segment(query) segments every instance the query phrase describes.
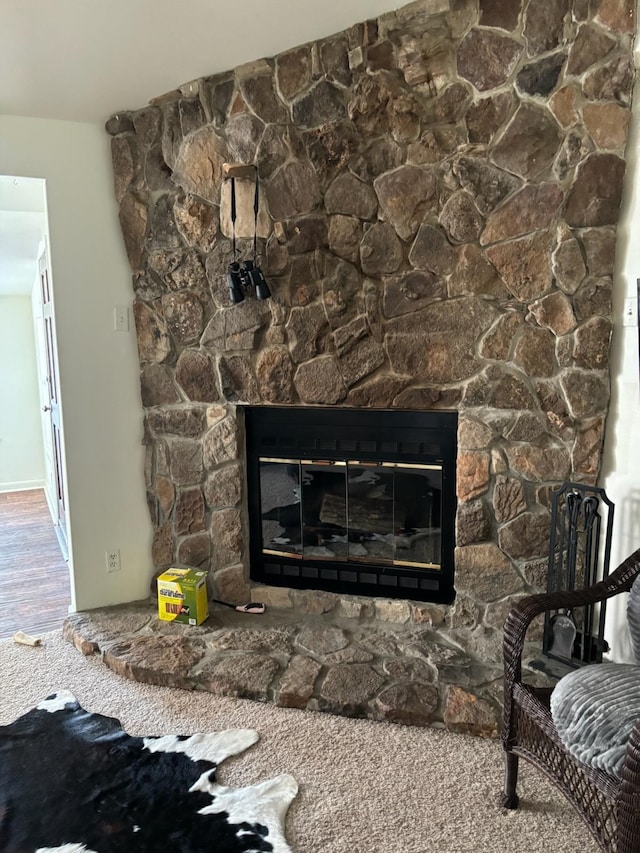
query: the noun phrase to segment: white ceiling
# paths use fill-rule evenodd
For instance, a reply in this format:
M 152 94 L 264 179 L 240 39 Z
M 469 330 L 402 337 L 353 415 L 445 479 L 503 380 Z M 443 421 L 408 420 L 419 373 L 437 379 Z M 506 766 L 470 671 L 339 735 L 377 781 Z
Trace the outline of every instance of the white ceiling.
M 229 0 L 225 4 L 219 0 L 0 0 L 0 114 L 103 123 L 115 111 L 142 108 L 149 100 L 196 78 L 225 71 L 245 62 L 269 56 L 341 30 L 404 4 L 395 0 Z M 37 248 L 44 228 L 44 181 L 0 175 L 0 295 L 29 294 L 35 277 Z
M 326 36 L 404 4 L 399 0 L 192 0 L 0 0 L 0 113 L 80 121 L 104 121 L 115 111 L 141 108 L 152 98 L 199 77 L 224 71 L 248 61 L 273 55 L 322 36 Z

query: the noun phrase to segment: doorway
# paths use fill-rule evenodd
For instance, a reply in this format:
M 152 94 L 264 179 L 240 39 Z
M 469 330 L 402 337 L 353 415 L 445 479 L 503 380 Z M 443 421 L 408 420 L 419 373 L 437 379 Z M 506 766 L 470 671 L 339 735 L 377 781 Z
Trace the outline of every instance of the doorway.
M 60 627 L 71 602 L 64 472 L 64 457 L 52 290 L 48 246 L 45 179 L 0 176 L 0 364 L 0 392 L 3 402 L 0 418 L 0 591 L 4 605 L 0 626 L 0 638 L 10 636 L 19 630 L 40 632 Z

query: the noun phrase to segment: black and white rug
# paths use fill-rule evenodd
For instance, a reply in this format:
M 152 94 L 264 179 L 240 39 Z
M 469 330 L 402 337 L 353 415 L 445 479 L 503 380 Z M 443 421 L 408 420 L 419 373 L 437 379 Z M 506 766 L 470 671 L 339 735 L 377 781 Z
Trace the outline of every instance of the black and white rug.
M 4 853 L 189 853 L 291 853 L 284 836 L 284 816 L 298 789 L 293 777 L 285 774 L 255 786 L 232 789 L 216 783 L 216 767 L 227 757 L 242 752 L 259 740 L 257 731 L 240 729 L 188 736 L 134 737 L 124 733 L 118 720 L 83 710 L 71 693 L 64 691 L 54 694 L 9 725 L 0 727 L 0 850 Z

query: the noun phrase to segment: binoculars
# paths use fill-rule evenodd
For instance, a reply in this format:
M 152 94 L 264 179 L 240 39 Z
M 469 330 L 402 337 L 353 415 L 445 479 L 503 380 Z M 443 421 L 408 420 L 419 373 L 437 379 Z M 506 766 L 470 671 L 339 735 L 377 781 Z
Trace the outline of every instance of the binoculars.
M 267 300 L 271 295 L 271 293 L 261 269 L 254 264 L 252 260 L 246 260 L 241 264 L 237 261 L 230 262 L 227 273 L 227 284 L 229 291 L 230 300 L 232 304 L 237 304 L 243 301 L 245 297 L 244 290 L 249 286 L 254 286 L 257 300 Z

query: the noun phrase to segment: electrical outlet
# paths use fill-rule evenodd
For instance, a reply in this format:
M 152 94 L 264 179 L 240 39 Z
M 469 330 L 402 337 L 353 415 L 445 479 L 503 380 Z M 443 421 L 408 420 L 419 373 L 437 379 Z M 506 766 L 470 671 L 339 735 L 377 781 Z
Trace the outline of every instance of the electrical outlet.
M 120 556 L 120 552 L 118 548 L 113 550 L 105 552 L 106 569 L 108 573 L 119 571 L 121 569 Z
M 128 307 L 120 305 L 121 306 L 115 306 L 114 311 L 114 331 L 129 331 L 129 316 Z

